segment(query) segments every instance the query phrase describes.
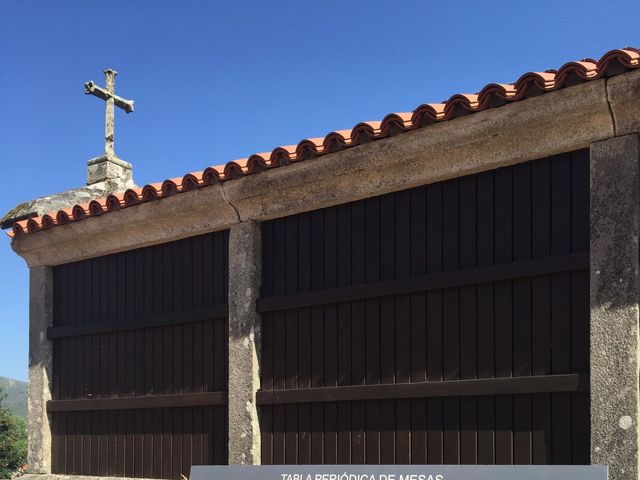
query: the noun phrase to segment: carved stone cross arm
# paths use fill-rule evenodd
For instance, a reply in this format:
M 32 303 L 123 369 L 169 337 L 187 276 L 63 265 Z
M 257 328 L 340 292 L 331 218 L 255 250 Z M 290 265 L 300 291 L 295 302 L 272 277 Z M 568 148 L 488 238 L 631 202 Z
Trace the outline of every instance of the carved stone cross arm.
M 127 113 L 130 113 L 134 111 L 134 100 L 127 100 L 114 94 L 109 93 L 108 91 L 97 85 L 93 81 L 89 81 L 85 83 L 85 94 L 91 94 L 106 101 L 113 97 L 115 105 L 122 109 Z

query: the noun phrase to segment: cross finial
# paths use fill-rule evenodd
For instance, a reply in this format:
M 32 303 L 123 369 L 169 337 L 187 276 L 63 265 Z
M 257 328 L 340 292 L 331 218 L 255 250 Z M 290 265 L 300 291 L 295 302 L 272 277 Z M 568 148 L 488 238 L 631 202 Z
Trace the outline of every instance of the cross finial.
M 85 83 L 85 94 L 91 94 L 106 101 L 105 135 L 105 155 L 108 157 L 115 157 L 114 144 L 114 105 L 126 111 L 124 112 L 131 113 L 133 110 L 133 100 L 127 100 L 115 95 L 115 77 L 118 73 L 110 68 L 103 71 L 105 75 L 105 88 L 101 88 L 91 81 Z

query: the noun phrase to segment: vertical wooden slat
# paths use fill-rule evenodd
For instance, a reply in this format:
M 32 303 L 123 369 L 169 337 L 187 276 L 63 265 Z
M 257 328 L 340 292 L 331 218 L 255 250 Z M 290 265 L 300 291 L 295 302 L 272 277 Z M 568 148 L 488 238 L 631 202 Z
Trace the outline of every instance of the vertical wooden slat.
M 352 321 L 351 314 L 351 306 L 348 302 L 337 306 L 337 386 L 350 385 L 352 381 L 351 374 Z M 352 259 L 351 242 L 352 228 L 351 205 L 342 205 L 337 208 L 337 286 L 343 286 L 351 284 L 351 265 Z M 337 406 L 337 464 L 351 464 L 351 402 L 340 402 Z
M 126 411 L 121 410 L 113 412 L 113 420 L 115 424 L 115 457 L 114 476 L 124 476 L 125 468 L 126 442 L 126 418 L 125 420 Z
M 296 309 L 286 311 L 284 320 L 285 324 L 285 388 L 298 388 L 298 318 Z M 285 255 L 285 293 L 289 294 L 298 292 L 298 226 L 297 217 L 288 217 L 285 221 L 285 241 L 283 248 Z M 286 405 L 285 410 L 285 455 L 284 464 L 297 464 L 298 442 L 298 405 Z
M 78 473 L 82 472 L 84 455 L 83 454 L 83 437 L 82 432 L 84 423 L 82 418 L 83 414 L 78 412 L 73 412 L 73 416 L 75 420 L 74 449 L 74 472 Z
M 351 303 L 351 344 L 349 348 L 350 353 L 351 377 L 351 385 L 365 385 L 366 377 L 366 327 L 365 304 L 364 300 Z M 366 277 L 365 250 L 366 227 L 364 202 L 359 202 L 351 206 L 351 237 L 350 241 L 351 261 L 351 282 L 355 284 L 364 282 Z M 365 448 L 366 414 L 366 402 L 351 402 L 351 443 L 350 447 L 352 464 L 362 464 L 366 463 Z
M 180 344 L 174 347 L 174 353 L 176 361 L 178 365 L 176 370 L 174 370 L 174 382 L 175 386 L 174 391 L 187 393 L 192 392 L 193 380 L 193 323 L 189 323 L 178 326 L 178 328 L 173 330 Z M 190 309 L 194 308 L 194 296 L 196 295 L 194 287 L 198 282 L 194 281 L 195 271 L 194 246 L 197 237 L 190 239 L 184 239 L 185 247 L 182 253 L 182 261 L 183 267 L 182 282 L 176 287 L 182 289 L 182 291 L 175 292 L 182 297 L 182 302 L 174 305 L 174 309 Z
M 427 377 L 427 326 L 426 293 L 415 293 L 410 296 L 410 340 L 411 364 L 410 378 L 411 382 L 424 382 Z M 426 188 L 421 188 L 411 191 L 410 246 L 410 265 L 411 275 L 420 275 L 426 272 L 427 237 L 426 212 Z M 427 464 L 427 420 L 426 399 L 415 399 L 410 401 L 411 435 L 411 445 L 410 458 L 412 464 Z
M 573 272 L 571 280 L 571 327 L 572 331 L 571 346 L 572 357 L 571 362 L 571 371 L 577 373 L 589 373 L 589 276 L 588 272 Z M 571 230 L 572 244 L 572 251 L 583 251 L 589 249 L 589 154 L 587 150 L 572 153 L 572 173 L 571 200 L 572 210 L 571 214 L 572 226 Z M 577 393 L 572 395 L 572 464 L 588 464 L 590 459 L 590 416 L 589 395 L 585 393 Z
M 192 451 L 192 465 L 203 465 L 203 407 L 195 407 L 193 410 Z
M 551 374 L 570 373 L 571 367 L 571 274 L 558 274 L 551 277 Z M 555 158 L 551 164 L 551 197 L 552 201 L 551 220 L 551 254 L 556 255 L 571 252 L 571 156 L 567 154 Z M 551 399 L 552 423 L 552 463 L 557 464 L 569 464 L 571 460 L 571 396 L 567 393 L 553 394 Z
M 548 276 L 540 276 L 531 279 L 532 300 L 532 375 L 547 375 L 551 373 L 551 363 L 550 334 L 551 330 L 550 307 L 550 282 Z M 551 195 L 550 182 L 551 178 L 550 163 L 547 159 L 532 163 L 532 254 L 534 258 L 550 255 L 551 211 Z M 532 396 L 532 463 L 537 464 L 547 464 L 551 462 L 551 406 L 549 394 L 537 394 Z
M 298 346 L 297 350 L 298 378 L 298 388 L 311 388 L 312 348 L 313 342 L 311 331 L 311 312 L 309 308 L 298 309 Z M 297 290 L 302 293 L 311 290 L 311 218 L 309 214 L 304 214 L 298 217 L 297 234 L 298 261 L 297 266 Z M 298 413 L 297 423 L 298 429 L 298 454 L 297 463 L 302 464 L 311 464 L 311 440 L 312 425 L 311 416 L 311 404 L 303 404 L 298 406 Z
M 161 427 L 162 435 L 161 433 L 162 445 L 160 453 L 161 457 L 160 463 L 161 473 L 163 478 L 172 478 L 172 456 L 173 452 L 172 447 L 172 430 L 174 409 L 162 409 L 160 414 L 162 419 Z
M 182 432 L 183 412 L 184 408 L 172 408 L 173 416 L 173 424 L 170 430 L 171 434 L 172 449 L 171 452 L 171 478 L 180 478 L 180 475 L 183 471 L 182 465 L 183 461 L 182 457 L 183 455 L 183 437 Z
M 408 383 L 411 379 L 411 295 L 398 295 L 395 300 L 394 324 L 395 332 L 395 383 Z M 404 191 L 395 195 L 395 231 L 394 248 L 395 278 L 405 278 L 411 276 L 411 191 Z M 402 399 L 396 401 L 395 410 L 395 462 L 401 464 L 411 464 L 411 442 L 410 438 L 411 424 L 411 401 Z
M 145 448 L 144 439 L 145 439 L 144 410 L 138 410 L 133 412 L 133 425 L 134 437 L 132 446 L 133 454 L 133 461 L 132 476 L 135 477 L 140 478 L 144 477 Z
M 443 302 L 443 342 L 446 346 L 443 351 L 443 380 L 455 380 L 460 378 L 460 327 L 459 310 L 460 302 L 458 288 L 446 289 L 442 292 Z M 452 271 L 459 268 L 459 190 L 457 180 L 443 184 L 443 228 L 443 257 L 442 261 L 443 271 Z M 460 464 L 460 398 L 444 398 L 443 403 L 443 436 L 444 464 Z
M 97 464 L 98 475 L 102 476 L 106 476 L 108 471 L 108 455 L 106 454 L 108 451 L 108 416 L 106 411 L 100 411 L 96 413 L 97 431 L 99 432 L 98 439 L 98 466 Z
M 261 385 L 262 390 L 272 390 L 274 386 L 274 354 L 273 350 L 274 346 L 274 334 L 273 315 L 269 313 L 262 315 L 262 340 Z M 273 406 L 265 405 L 260 408 L 261 436 L 261 459 L 262 463 L 268 465 L 272 464 L 273 440 Z
M 214 464 L 222 465 L 228 463 L 227 448 L 227 435 L 228 429 L 226 408 L 218 406 L 214 408 L 214 414 L 216 423 L 216 427 L 214 433 L 214 459 L 213 457 Z
M 495 283 L 495 377 L 510 377 L 513 373 L 512 353 L 513 349 L 513 316 L 512 281 L 500 281 Z M 513 261 L 513 196 L 512 169 L 500 169 L 495 172 L 495 244 L 494 248 L 496 264 L 507 263 Z M 496 464 L 513 464 L 513 400 L 511 396 L 496 396 L 496 409 L 495 458 Z
M 95 412 L 90 412 L 90 425 L 91 449 L 90 468 L 88 471 L 89 475 L 95 476 L 99 474 L 100 456 L 101 451 L 100 448 L 100 440 L 102 433 L 100 429 L 100 418 L 101 412 L 93 411 Z
M 380 302 L 380 382 L 386 384 L 395 384 L 396 364 L 395 351 L 396 347 L 395 314 L 395 297 L 381 297 Z M 395 230 L 396 224 L 395 195 L 386 195 L 380 198 L 380 273 L 381 279 L 390 279 L 395 277 Z M 380 462 L 384 464 L 395 464 L 396 448 L 396 402 L 392 400 L 381 400 L 380 405 Z
M 118 433 L 118 425 L 115 411 L 106 411 L 107 433 L 107 449 L 105 450 L 107 463 L 107 474 L 110 476 L 117 476 L 117 472 L 116 468 L 117 464 L 117 449 L 118 443 L 117 439 Z
M 333 305 L 324 306 L 324 386 L 336 386 L 338 373 L 337 338 L 337 307 Z M 337 251 L 337 208 L 329 208 L 324 211 L 324 233 L 323 237 L 324 249 L 324 288 L 337 287 L 338 256 Z M 337 464 L 337 405 L 334 401 L 324 405 L 324 455 L 323 464 Z
M 77 367 L 74 357 L 76 353 L 72 347 L 75 342 L 75 338 L 65 338 L 60 339 L 59 346 L 61 353 L 60 360 L 61 370 L 59 376 L 58 375 L 60 386 L 60 398 L 65 399 L 73 398 L 73 385 L 75 382 L 75 370 Z
M 181 441 L 182 445 L 181 464 L 179 475 L 183 475 L 187 477 L 190 473 L 190 467 L 194 464 L 193 445 L 193 432 L 194 428 L 193 421 L 193 414 L 194 408 L 182 408 L 182 434 Z
M 380 280 L 380 198 L 371 198 L 364 201 L 365 207 L 365 280 L 368 282 Z M 371 299 L 365 301 L 365 347 L 366 369 L 366 384 L 371 385 L 380 383 L 380 312 L 378 299 Z M 376 400 L 368 400 L 365 404 L 366 413 L 365 458 L 367 464 L 380 464 L 380 402 Z
M 130 478 L 134 476 L 134 464 L 135 442 L 135 427 L 134 410 L 128 410 L 124 412 L 125 437 L 124 458 L 124 471 L 123 475 Z
M 324 344 L 323 340 L 324 322 L 322 308 L 314 308 L 311 313 L 312 331 L 312 335 L 316 340 L 312 343 L 311 383 L 312 387 L 321 387 L 324 383 L 324 373 L 323 369 L 324 359 Z M 322 464 L 324 460 L 324 406 L 320 404 L 314 403 L 311 406 L 311 464 Z
M 526 376 L 531 375 L 531 280 L 527 278 L 513 280 L 513 376 Z M 524 164 L 514 167 L 513 173 L 513 261 L 529 260 L 531 255 L 531 164 Z M 530 395 L 518 395 L 513 397 L 514 430 L 513 443 L 514 464 L 532 464 L 531 427 L 532 410 Z
M 494 365 L 494 286 L 490 283 L 485 283 L 477 286 L 477 360 L 477 378 L 492 378 L 495 372 Z M 493 171 L 477 175 L 477 262 L 478 266 L 490 265 L 494 263 L 494 178 Z M 495 398 L 490 396 L 478 398 L 478 464 L 495 464 Z
M 91 429 L 91 412 L 85 412 L 82 416 L 82 472 L 91 472 L 91 463 L 92 455 L 91 444 L 92 440 Z
M 66 314 L 63 322 L 68 325 L 73 325 L 77 323 L 77 282 L 76 278 L 77 264 L 66 265 L 66 281 L 64 291 L 66 293 L 67 305 Z M 114 291 L 113 287 L 111 290 Z
M 286 316 L 284 312 L 278 312 L 273 314 L 274 358 L 274 389 L 284 389 L 286 380 Z M 284 266 L 286 261 L 285 253 L 286 233 L 286 224 L 284 220 L 278 220 L 274 226 L 274 263 L 279 266 L 274 272 L 274 294 L 284 294 L 286 290 L 286 279 Z M 273 437 L 273 464 L 285 464 L 285 450 L 286 406 L 279 405 L 273 407 L 274 432 Z
M 443 352 L 442 291 L 429 291 L 427 295 L 427 381 L 439 381 L 443 379 Z M 442 271 L 443 206 L 442 201 L 442 185 L 435 184 L 427 187 L 427 273 L 433 273 Z M 444 460 L 443 453 L 443 400 L 439 398 L 428 399 L 427 406 L 428 429 L 427 436 L 427 463 L 432 464 L 442 464 Z
M 459 268 L 474 268 L 477 263 L 476 253 L 477 245 L 477 192 L 476 185 L 477 177 L 466 177 L 459 180 Z M 477 377 L 477 311 L 476 286 L 466 286 L 459 289 L 460 341 L 460 379 L 472 379 Z M 477 399 L 472 397 L 462 397 L 460 401 L 460 464 L 474 464 L 478 463 L 477 444 L 477 431 L 478 427 L 477 414 Z
M 202 423 L 203 427 L 202 442 L 202 465 L 212 465 L 214 460 L 213 453 L 214 442 L 213 444 L 214 425 L 213 421 L 214 417 L 212 407 L 203 407 L 203 419 Z

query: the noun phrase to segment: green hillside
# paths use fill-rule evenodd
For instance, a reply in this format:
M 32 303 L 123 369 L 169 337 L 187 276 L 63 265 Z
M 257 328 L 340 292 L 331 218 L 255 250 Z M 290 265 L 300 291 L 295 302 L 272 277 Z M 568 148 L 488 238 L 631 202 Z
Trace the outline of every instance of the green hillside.
M 2 401 L 2 404 L 7 407 L 16 415 L 26 419 L 27 415 L 27 389 L 28 383 L 3 377 L 0 377 L 0 389 L 7 395 L 6 399 Z

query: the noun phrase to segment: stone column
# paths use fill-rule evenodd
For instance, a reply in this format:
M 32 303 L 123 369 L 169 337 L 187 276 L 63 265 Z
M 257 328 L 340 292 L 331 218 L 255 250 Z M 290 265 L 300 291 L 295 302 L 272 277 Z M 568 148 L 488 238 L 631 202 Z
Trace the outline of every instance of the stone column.
M 591 464 L 608 465 L 610 480 L 637 480 L 639 473 L 639 389 L 638 330 L 639 312 L 638 299 L 640 290 L 639 273 L 640 199 L 640 175 L 639 171 L 640 147 L 638 135 L 633 134 L 592 144 L 590 155 L 591 194 L 590 209 L 591 237 L 590 250 L 591 354 Z
M 260 386 L 259 366 L 260 352 L 260 318 L 255 309 L 255 303 L 260 294 L 261 280 L 261 228 L 258 222 L 245 222 L 231 228 L 229 242 L 229 358 L 228 407 L 229 431 L 228 456 L 229 464 L 260 464 L 260 431 L 257 408 L 255 403 L 256 393 Z
M 47 337 L 47 328 L 52 324 L 53 290 L 53 280 L 51 267 L 37 266 L 30 269 L 29 332 L 29 375 L 28 398 L 28 454 L 27 463 L 29 472 L 42 474 L 51 473 L 51 434 L 50 423 L 46 408 L 47 401 L 51 399 L 50 383 L 52 368 L 52 344 Z

